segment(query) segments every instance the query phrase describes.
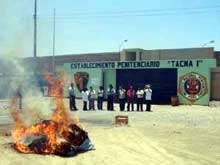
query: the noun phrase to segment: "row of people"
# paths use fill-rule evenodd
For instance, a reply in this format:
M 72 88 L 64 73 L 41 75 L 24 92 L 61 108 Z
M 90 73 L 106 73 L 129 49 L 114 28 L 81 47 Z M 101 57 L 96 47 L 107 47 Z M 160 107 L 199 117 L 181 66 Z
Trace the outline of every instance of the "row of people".
M 152 93 L 152 88 L 151 90 L 150 85 L 145 85 L 144 89 L 138 88 L 136 92 L 131 85 L 127 91 L 122 87 L 120 85 L 118 92 L 119 103 L 120 107 L 120 111 L 124 111 L 125 109 L 125 104 L 127 100 L 127 111 L 134 111 L 134 104 L 136 100 L 137 106 L 137 111 L 143 111 L 143 104 L 146 103 L 146 111 L 151 111 L 151 107 Z
M 127 92 L 125 89 L 120 86 L 118 91 L 116 94 L 116 92 L 112 85 L 110 84 L 108 89 L 106 93 L 105 94 L 104 87 L 100 86 L 98 91 L 97 89 L 97 92 L 91 87 L 83 89 L 81 93 L 82 97 L 83 105 L 83 110 L 95 110 L 95 105 L 96 93 L 97 95 L 97 107 L 99 110 L 103 110 L 103 101 L 105 97 L 105 95 L 107 95 L 107 110 L 112 111 L 114 110 L 114 99 L 117 94 L 119 102 L 121 112 L 122 111 L 124 111 L 126 102 L 127 102 L 127 111 L 134 111 L 134 106 L 135 100 L 137 103 L 137 111 L 143 111 L 143 104 L 146 103 L 146 111 L 151 111 L 151 102 L 152 90 L 150 87 L 150 85 L 146 85 L 144 89 L 143 90 L 139 88 L 136 92 L 131 85 Z M 69 89 L 70 105 L 70 109 L 73 110 L 77 110 L 75 103 L 75 97 L 73 85 L 72 83 Z
M 88 110 L 87 105 L 88 101 L 89 103 L 89 110 L 95 109 L 95 103 L 94 105 L 96 94 L 95 89 L 94 91 L 92 87 L 90 87 L 89 90 L 87 88 L 83 89 L 81 93 L 83 102 L 83 110 Z M 75 111 L 79 109 L 76 106 L 75 98 L 76 98 L 75 94 L 74 85 L 75 84 L 71 83 L 69 89 L 68 87 L 69 97 L 69 103 L 70 109 L 71 111 Z M 103 102 L 102 104 L 104 97 L 104 89 L 101 88 L 99 89 L 103 91 L 103 97 L 98 97 L 99 98 L 98 104 L 99 102 L 98 106 L 98 109 L 102 109 L 102 106 Z M 99 95 L 101 96 L 101 94 Z
M 83 110 L 88 110 L 87 107 L 87 103 L 89 103 L 89 110 L 95 110 L 95 108 L 94 104 L 96 96 L 96 91 L 92 88 L 94 87 L 89 87 L 89 91 L 87 88 L 83 89 L 82 93 L 81 91 L 83 103 Z M 98 110 L 103 110 L 103 103 L 105 95 L 104 88 L 101 86 L 100 86 L 98 91 L 97 92 L 97 106 Z M 108 90 L 108 101 L 109 99 L 108 103 L 107 108 L 109 110 L 113 110 L 113 106 L 114 98 L 115 91 L 111 85 L 110 89 L 112 90 Z

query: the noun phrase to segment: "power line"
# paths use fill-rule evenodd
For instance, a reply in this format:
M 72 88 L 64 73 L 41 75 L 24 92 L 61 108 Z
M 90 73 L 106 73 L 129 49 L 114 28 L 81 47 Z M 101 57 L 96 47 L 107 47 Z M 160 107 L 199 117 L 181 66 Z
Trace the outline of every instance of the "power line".
M 127 10 L 111 11 L 102 11 L 96 12 L 98 11 L 94 12 L 76 12 L 71 14 L 83 15 L 100 14 L 115 14 L 132 13 L 149 12 L 156 12 L 171 11 L 192 10 L 196 10 L 213 9 L 219 9 L 220 7 L 220 5 L 216 5 L 218 6 L 208 6 L 204 7 L 204 6 L 197 7 L 193 7 L 189 8 L 190 7 L 174 8 L 158 9 L 147 9 L 131 10 Z
M 189 12 L 207 12 L 211 10 L 209 9 L 213 9 L 210 11 L 214 11 L 214 9 L 220 9 L 220 5 L 216 5 L 218 6 L 194 7 L 190 7 L 192 8 L 187 7 L 181 8 L 176 8 L 158 9 L 143 9 L 137 10 L 117 11 L 113 11 L 91 12 L 77 12 L 66 15 L 62 15 L 58 16 L 58 18 L 75 17 L 100 17 L 100 16 L 104 17 L 115 16 L 138 15 L 155 14 L 160 14 L 174 12 L 174 14 L 177 12 L 183 11 L 184 13 Z M 50 15 L 48 16 L 44 15 L 46 16 L 40 16 L 43 17 L 51 17 Z
M 206 14 L 210 13 L 210 11 L 188 11 L 186 12 L 168 12 L 152 13 L 131 14 L 125 14 L 109 15 L 104 15 L 86 16 L 76 16 L 78 15 L 72 16 L 57 16 L 57 19 L 61 20 L 76 19 L 85 19 L 102 18 L 113 18 L 130 17 L 145 17 L 158 16 L 162 16 L 183 15 L 189 15 L 202 14 Z M 218 10 L 212 10 L 211 12 L 216 13 L 220 13 L 220 9 Z M 52 19 L 52 17 L 50 16 L 48 17 L 41 17 L 39 18 L 46 19 Z

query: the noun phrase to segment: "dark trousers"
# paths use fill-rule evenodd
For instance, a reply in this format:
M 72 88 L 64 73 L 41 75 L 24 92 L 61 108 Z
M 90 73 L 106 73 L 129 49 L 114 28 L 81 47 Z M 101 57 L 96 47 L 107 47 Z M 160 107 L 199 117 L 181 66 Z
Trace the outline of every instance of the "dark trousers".
M 70 106 L 70 110 L 77 110 L 76 106 L 75 103 L 76 105 L 75 100 L 75 96 L 70 96 L 69 101 Z
M 142 112 L 143 110 L 143 98 L 137 98 L 137 111 L 139 111 L 139 108 Z
M 134 100 L 128 100 L 127 110 L 130 111 L 130 107 L 131 105 L 131 110 L 134 111 Z
M 98 97 L 97 103 L 97 107 L 99 110 L 103 110 L 103 97 Z
M 125 107 L 125 98 L 123 99 L 119 99 L 120 111 L 124 111 Z
M 87 101 L 83 101 L 83 110 L 87 110 Z
M 107 104 L 107 110 L 109 110 L 113 111 L 114 109 L 114 104 L 113 106 L 114 99 L 113 95 L 108 95 Z
M 151 111 L 151 100 L 147 100 L 145 101 L 146 103 L 146 111 Z
M 95 100 L 93 99 L 89 99 L 89 110 L 95 110 L 95 106 L 94 105 Z

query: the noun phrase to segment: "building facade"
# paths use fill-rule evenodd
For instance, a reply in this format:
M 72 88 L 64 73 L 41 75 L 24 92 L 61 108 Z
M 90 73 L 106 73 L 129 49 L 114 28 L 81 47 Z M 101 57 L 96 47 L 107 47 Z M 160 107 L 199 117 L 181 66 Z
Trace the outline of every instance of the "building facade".
M 116 88 L 121 85 L 127 88 L 132 84 L 135 88 L 142 87 L 146 84 L 151 84 L 152 88 L 154 92 L 153 97 L 153 103 L 158 104 L 170 104 L 170 97 L 175 95 L 179 96 L 180 103 L 185 104 L 195 104 L 208 105 L 210 99 L 219 100 L 220 98 L 220 71 L 219 67 L 220 61 L 220 52 L 215 52 L 213 48 L 188 48 L 186 49 L 171 49 L 155 50 L 133 49 L 125 49 L 121 52 L 87 54 L 75 55 L 68 55 L 56 56 L 55 59 L 56 68 L 61 67 L 68 73 L 69 83 L 74 82 L 77 87 L 77 95 L 80 96 L 80 91 L 82 88 L 92 86 L 96 89 L 101 85 L 107 90 L 109 84 L 111 84 Z M 52 71 L 52 65 L 53 57 L 38 57 L 38 68 L 45 68 L 50 71 Z M 30 62 L 33 58 L 26 58 L 25 60 Z

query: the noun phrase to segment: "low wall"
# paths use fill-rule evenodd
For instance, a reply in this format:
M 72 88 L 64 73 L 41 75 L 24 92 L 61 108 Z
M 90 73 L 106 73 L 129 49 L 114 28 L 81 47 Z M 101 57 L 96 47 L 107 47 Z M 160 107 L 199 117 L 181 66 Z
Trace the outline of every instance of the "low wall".
M 211 98 L 209 99 L 214 100 L 220 100 L 220 67 L 215 67 L 217 68 L 212 68 L 211 71 Z

